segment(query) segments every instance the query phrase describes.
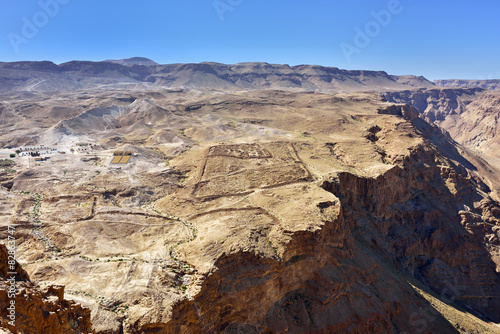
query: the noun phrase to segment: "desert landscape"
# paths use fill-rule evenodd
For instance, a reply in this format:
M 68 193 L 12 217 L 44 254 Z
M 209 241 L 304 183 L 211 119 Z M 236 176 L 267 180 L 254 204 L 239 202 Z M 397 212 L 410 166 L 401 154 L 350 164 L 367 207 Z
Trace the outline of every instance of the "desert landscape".
M 419 76 L 393 76 L 384 72 L 343 70 L 311 65 L 295 66 L 252 63 L 229 65 L 214 63 L 160 65 L 144 57 L 112 61 L 55 63 L 47 62 L 0 63 L 0 236 L 8 247 L 9 234 L 15 239 L 17 283 L 15 327 L 8 323 L 9 249 L 0 245 L 0 327 L 7 333 L 447 333 L 500 333 L 500 95 L 497 82 L 431 81 Z

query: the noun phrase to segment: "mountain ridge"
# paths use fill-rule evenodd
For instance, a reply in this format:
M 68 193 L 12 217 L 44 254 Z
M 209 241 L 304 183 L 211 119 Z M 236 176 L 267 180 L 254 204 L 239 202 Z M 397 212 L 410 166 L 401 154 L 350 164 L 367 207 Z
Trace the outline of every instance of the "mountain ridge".
M 454 87 L 471 88 L 476 87 L 491 90 L 500 90 L 500 79 L 475 80 L 455 79 L 446 79 L 444 80 L 434 80 L 434 82 L 437 86 L 446 87 Z
M 72 91 L 97 88 L 101 85 L 134 84 L 138 85 L 151 84 L 158 86 L 210 89 L 276 89 L 329 92 L 366 91 L 370 90 L 405 89 L 412 87 L 435 87 L 433 83 L 423 77 L 409 75 L 401 76 L 390 75 L 384 71 L 356 70 L 345 70 L 334 67 L 328 67 L 316 65 L 298 65 L 294 66 L 256 62 L 237 63 L 231 65 L 213 62 L 170 64 L 160 65 L 146 58 L 131 58 L 122 60 L 108 60 L 99 62 L 85 61 L 69 61 L 58 65 L 50 61 L 32 62 L 28 61 L 0 63 L 0 92 L 19 91 Z

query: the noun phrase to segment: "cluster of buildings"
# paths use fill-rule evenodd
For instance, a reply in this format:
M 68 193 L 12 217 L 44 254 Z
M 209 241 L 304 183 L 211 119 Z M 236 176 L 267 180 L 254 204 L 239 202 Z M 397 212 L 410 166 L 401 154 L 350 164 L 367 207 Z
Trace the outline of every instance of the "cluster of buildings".
M 19 156 L 23 157 L 24 156 L 39 157 L 43 155 L 49 155 L 54 153 L 58 150 L 54 148 L 50 148 L 46 146 L 41 146 L 39 147 L 33 147 L 19 148 L 16 152 Z

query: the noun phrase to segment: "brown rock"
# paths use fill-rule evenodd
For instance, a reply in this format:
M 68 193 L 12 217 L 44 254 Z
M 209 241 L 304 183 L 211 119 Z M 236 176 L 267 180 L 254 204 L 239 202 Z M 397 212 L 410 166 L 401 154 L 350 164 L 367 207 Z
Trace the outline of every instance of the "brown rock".
M 13 333 L 28 334 L 44 334 L 49 333 L 53 334 L 72 333 L 94 333 L 90 321 L 90 310 L 82 307 L 74 302 L 63 299 L 64 295 L 64 286 L 51 285 L 44 288 L 30 282 L 26 273 L 16 261 L 16 274 L 8 274 L 9 270 L 6 260 L 9 253 L 5 245 L 0 244 L 0 326 Z M 10 277 L 14 277 L 16 290 L 15 298 L 10 297 L 13 285 Z M 12 307 L 12 312 L 7 308 Z M 11 319 L 9 315 L 15 315 Z

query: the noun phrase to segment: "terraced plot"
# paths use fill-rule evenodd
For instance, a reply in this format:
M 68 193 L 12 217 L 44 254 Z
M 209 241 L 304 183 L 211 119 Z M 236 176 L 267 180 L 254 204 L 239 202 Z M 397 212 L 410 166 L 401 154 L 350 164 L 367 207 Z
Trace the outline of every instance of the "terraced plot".
M 257 144 L 239 144 L 212 146 L 208 150 L 200 176 L 192 194 L 199 198 L 208 198 L 239 195 L 249 193 L 256 189 L 270 188 L 293 183 L 309 180 L 311 177 L 309 172 L 295 152 L 293 143 L 287 142 L 272 142 Z

